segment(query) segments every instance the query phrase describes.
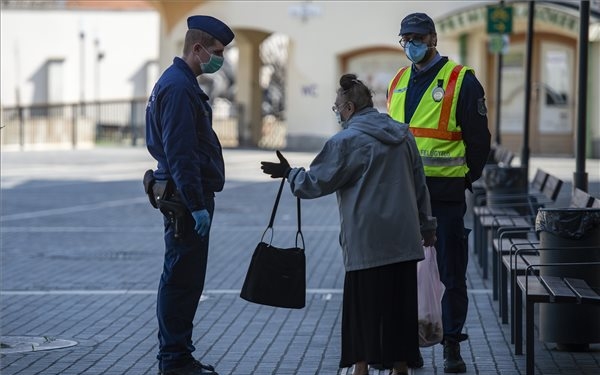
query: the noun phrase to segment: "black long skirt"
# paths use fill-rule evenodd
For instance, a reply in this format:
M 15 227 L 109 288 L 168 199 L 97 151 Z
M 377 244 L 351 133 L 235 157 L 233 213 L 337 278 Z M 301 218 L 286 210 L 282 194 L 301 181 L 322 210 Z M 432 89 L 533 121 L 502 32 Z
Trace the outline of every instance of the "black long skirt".
M 394 362 L 416 361 L 418 357 L 418 318 L 416 261 L 398 263 L 362 270 L 347 272 L 345 276 L 343 300 L 342 325 L 342 346 L 340 368 L 350 367 L 357 362 L 365 361 L 369 364 L 381 364 L 387 368 L 392 368 Z

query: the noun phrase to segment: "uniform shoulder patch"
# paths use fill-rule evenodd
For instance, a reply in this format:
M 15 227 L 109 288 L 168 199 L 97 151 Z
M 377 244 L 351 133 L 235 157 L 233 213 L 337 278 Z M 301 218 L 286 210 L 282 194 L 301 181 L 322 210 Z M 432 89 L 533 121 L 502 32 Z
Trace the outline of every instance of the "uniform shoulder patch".
M 482 116 L 486 116 L 487 114 L 487 108 L 485 102 L 485 98 L 479 98 L 477 102 L 477 107 L 478 113 Z

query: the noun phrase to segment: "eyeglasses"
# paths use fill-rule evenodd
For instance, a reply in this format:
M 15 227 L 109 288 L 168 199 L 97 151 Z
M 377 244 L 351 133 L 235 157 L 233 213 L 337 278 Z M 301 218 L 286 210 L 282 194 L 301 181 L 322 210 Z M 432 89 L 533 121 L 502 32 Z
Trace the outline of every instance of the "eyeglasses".
M 426 35 L 416 35 L 411 38 L 406 38 L 402 37 L 399 43 L 404 49 L 409 42 L 416 46 L 418 46 L 424 43 L 424 39 L 426 38 Z
M 340 111 L 339 107 L 344 105 L 345 104 L 347 103 L 345 101 L 344 103 L 337 105 L 334 104 L 332 107 L 332 111 L 337 114 L 337 113 L 341 112 Z

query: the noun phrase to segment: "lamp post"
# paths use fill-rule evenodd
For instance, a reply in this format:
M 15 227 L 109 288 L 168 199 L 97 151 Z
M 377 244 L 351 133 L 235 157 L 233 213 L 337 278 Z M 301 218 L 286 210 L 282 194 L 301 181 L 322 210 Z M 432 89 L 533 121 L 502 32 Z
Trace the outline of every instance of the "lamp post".
M 84 114 L 85 88 L 85 32 L 80 28 L 79 38 L 80 40 L 80 99 L 80 112 L 83 116 Z
M 531 96 L 531 87 L 533 46 L 534 24 L 535 2 L 531 1 L 528 5 L 527 33 L 526 38 L 526 49 L 527 53 L 526 58 L 525 77 L 525 101 L 524 128 L 523 132 L 524 134 L 521 157 L 521 166 L 525 168 L 527 172 L 526 176 L 528 176 L 530 150 L 529 146 L 530 118 Z
M 310 1 L 304 1 L 298 5 L 293 5 L 289 7 L 289 14 L 293 17 L 299 18 L 304 23 L 308 22 L 309 19 L 315 16 L 319 16 L 321 14 L 321 10 L 319 6 L 315 5 Z
M 84 103 L 85 99 L 85 33 L 82 29 L 79 34 L 80 42 L 80 102 Z
M 100 64 L 105 56 L 104 52 L 100 50 L 100 43 L 97 37 L 94 42 L 95 50 L 95 100 L 98 102 L 100 99 L 101 90 L 100 92 Z
M 578 98 L 577 129 L 576 170 L 574 174 L 574 187 L 578 188 L 588 192 L 588 176 L 585 170 L 585 154 L 586 146 L 585 142 L 587 117 L 588 59 L 589 28 L 590 8 L 590 1 L 582 1 L 580 4 L 580 23 L 579 46 L 578 85 Z

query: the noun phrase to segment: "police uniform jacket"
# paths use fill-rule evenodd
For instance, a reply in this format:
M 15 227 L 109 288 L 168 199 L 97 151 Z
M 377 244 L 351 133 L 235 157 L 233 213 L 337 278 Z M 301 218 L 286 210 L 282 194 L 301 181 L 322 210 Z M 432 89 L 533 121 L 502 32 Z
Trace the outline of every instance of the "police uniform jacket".
M 366 108 L 356 113 L 344 124 L 345 128 L 329 139 L 311 164 L 309 170 L 294 167 L 287 176 L 293 194 L 301 198 L 310 199 L 336 192 L 339 208 L 341 229 L 340 241 L 346 272 L 413 260 L 420 260 L 424 257 L 421 240 L 421 231 L 436 230 L 435 218 L 431 217 L 430 203 L 421 159 L 415 141 L 406 124 L 399 123 L 373 108 Z
M 171 65 L 158 80 L 151 94 L 146 111 L 147 147 L 150 153 L 159 163 L 153 175 L 158 179 L 172 179 L 180 196 L 190 211 L 194 211 L 205 208 L 205 198 L 210 198 L 223 189 L 224 181 L 224 164 L 221 145 L 212 127 L 212 112 L 207 96 L 200 87 L 194 74 L 183 59 L 176 57 Z

